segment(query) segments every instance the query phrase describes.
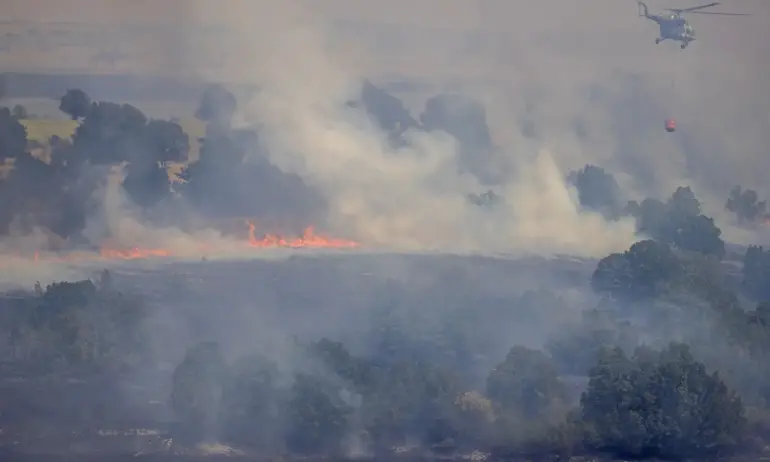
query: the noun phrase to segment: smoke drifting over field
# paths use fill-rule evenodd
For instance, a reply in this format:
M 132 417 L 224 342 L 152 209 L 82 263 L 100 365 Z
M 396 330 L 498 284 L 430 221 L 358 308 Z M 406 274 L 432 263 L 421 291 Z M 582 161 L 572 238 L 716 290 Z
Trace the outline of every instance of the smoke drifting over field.
M 554 162 L 553 155 L 543 143 L 525 140 L 520 146 L 500 149 L 485 159 L 482 151 L 472 162 L 487 170 L 506 171 L 494 189 L 504 204 L 494 209 L 479 208 L 468 201 L 466 196 L 486 190 L 477 175 L 459 171 L 460 158 L 457 144 L 443 132 L 405 131 L 406 144 L 394 147 L 385 131 L 362 116 L 364 111 L 347 108 L 346 101 L 360 99 L 361 76 L 352 58 L 334 49 L 328 27 L 296 3 L 280 7 L 269 20 L 254 10 L 239 10 L 240 21 L 233 24 L 234 40 L 231 47 L 242 51 L 237 77 L 261 84 L 260 92 L 241 111 L 245 123 L 257 123 L 263 129 L 271 160 L 284 170 L 299 173 L 308 183 L 322 190 L 329 200 L 328 224 L 335 230 L 350 233 L 361 241 L 401 249 L 442 249 L 447 251 L 573 253 L 596 255 L 627 247 L 634 239 L 631 222 L 605 223 L 597 214 L 579 213 L 576 199 L 564 181 L 565 172 Z M 480 152 L 488 147 L 474 146 Z
M 469 6 L 451 2 L 428 12 L 415 12 L 412 24 L 395 12 L 399 5 L 380 6 L 392 22 L 403 24 L 381 33 L 397 41 L 399 34 L 409 45 L 381 51 L 352 46 L 336 22 L 363 14 L 346 2 L 325 6 L 322 12 L 301 2 L 289 2 L 265 16 L 259 4 L 236 4 L 227 12 L 212 12 L 209 2 L 196 2 L 195 18 L 226 16 L 233 41 L 222 47 L 233 65 L 220 68 L 210 77 L 258 83 L 263 90 L 240 111 L 245 123 L 258 122 L 264 128 L 271 160 L 285 170 L 300 173 L 307 182 L 321 189 L 330 201 L 330 224 L 361 239 L 402 248 L 443 248 L 448 250 L 561 252 L 596 256 L 628 246 L 634 239 L 632 225 L 626 221 L 610 224 L 586 211 L 579 213 L 574 193 L 563 180 L 568 171 L 595 162 L 616 174 L 628 200 L 689 184 L 725 227 L 731 223 L 722 210 L 727 189 L 735 183 L 760 188 L 760 178 L 751 176 L 765 156 L 754 156 L 766 142 L 765 128 L 746 108 L 749 101 L 756 107 L 760 83 L 754 84 L 753 46 L 732 57 L 725 36 L 728 25 L 708 24 L 714 30 L 684 54 L 650 46 L 643 38 L 654 32 L 640 26 L 622 29 L 638 20 L 629 5 L 606 2 L 589 19 L 573 7 L 537 5 L 515 10 L 488 1 Z M 485 191 L 477 175 L 458 173 L 459 148 L 440 133 L 407 132 L 408 144 L 394 149 L 381 129 L 362 121 L 361 114 L 345 107 L 345 101 L 356 98 L 367 69 L 388 67 L 379 60 L 398 59 L 414 76 L 451 75 L 464 79 L 463 91 L 484 101 L 497 150 L 492 156 L 475 155 L 478 169 L 496 171 L 499 182 L 493 189 L 504 198 L 504 205 L 492 211 L 472 207 L 464 197 Z M 477 36 L 476 50 L 465 53 L 453 40 L 472 30 Z M 669 115 L 681 118 L 681 134 L 667 135 L 659 125 Z M 715 88 L 733 84 L 739 79 L 751 81 L 724 101 Z M 730 70 L 707 70 L 722 58 L 731 60 Z M 607 43 L 607 30 L 626 30 L 619 39 Z M 548 20 L 573 14 L 574 24 Z M 767 7 L 751 5 L 762 21 Z M 408 34 L 419 29 L 421 20 L 426 35 Z M 452 73 L 445 69 L 450 64 L 463 70 Z M 455 24 L 464 15 L 470 24 Z M 442 45 L 431 47 L 426 36 Z
M 234 128 L 256 128 L 260 140 L 240 142 L 254 170 L 218 168 L 199 183 L 195 207 L 180 203 L 154 205 L 155 212 L 137 211 L 134 203 L 95 197 L 100 206 L 77 211 L 87 217 L 87 240 L 98 246 L 107 238 L 122 245 L 163 248 L 187 240 L 196 248 L 201 236 L 190 236 L 191 222 L 200 230 L 212 219 L 249 215 L 267 224 L 267 233 L 279 223 L 296 235 L 309 225 L 368 245 L 403 250 L 600 255 L 625 248 L 636 239 L 632 219 L 609 220 L 580 206 L 576 191 L 566 179 L 568 172 L 592 162 L 616 175 L 624 200 L 667 194 L 681 184 L 690 184 L 730 238 L 744 242 L 756 237 L 756 231 L 738 230 L 723 209 L 727 189 L 737 183 L 763 191 L 755 173 L 764 169 L 762 151 L 768 131 L 754 115 L 761 102 L 753 76 L 761 52 L 749 46 L 736 56 L 719 20 L 687 52 L 673 52 L 666 44 L 654 48 L 643 38 L 655 32 L 643 27 L 630 6 L 602 0 L 590 16 L 573 6 L 539 4 L 517 9 L 493 2 L 427 4 L 414 11 L 396 2 L 373 6 L 377 14 L 341 0 L 321 6 L 301 1 L 283 2 L 280 7 L 262 2 L 231 2 L 227 8 L 209 1 L 200 0 L 153 11 L 153 20 L 174 16 L 177 21 L 163 43 L 138 60 L 140 69 L 165 62 L 183 73 L 206 79 L 259 86 L 257 93 L 239 94 Z M 365 79 L 393 73 L 437 85 L 428 95 L 407 95 L 411 115 L 386 96 L 367 102 Z M 669 116 L 680 118 L 680 131 L 667 135 L 659 125 Z M 468 197 L 479 197 L 489 190 L 497 200 L 495 207 L 480 207 Z M 454 81 L 462 101 L 447 95 L 422 104 Z M 78 204 L 108 190 L 90 187 L 71 200 Z M 110 22 L 110 7 L 102 5 L 88 13 Z M 150 178 L 155 167 L 134 168 L 135 177 Z M 726 101 L 716 89 L 720 85 L 738 89 Z M 202 28 L 225 24 L 225 33 L 210 34 Z M 767 6 L 751 5 L 761 22 Z M 147 209 L 143 192 L 131 198 Z M 226 242 L 208 230 L 208 241 Z M 573 21 L 555 21 L 563 15 Z

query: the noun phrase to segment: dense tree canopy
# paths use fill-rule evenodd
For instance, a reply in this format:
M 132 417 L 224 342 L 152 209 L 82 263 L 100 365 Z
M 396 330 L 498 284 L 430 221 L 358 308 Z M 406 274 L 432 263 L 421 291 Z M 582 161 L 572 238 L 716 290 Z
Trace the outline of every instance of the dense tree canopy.
M 583 419 L 596 435 L 595 443 L 599 448 L 632 457 L 670 457 L 679 458 L 705 455 L 726 447 L 734 447 L 741 442 L 746 425 L 743 405 L 740 399 L 724 385 L 718 373 L 708 374 L 703 364 L 695 361 L 686 345 L 673 344 L 660 352 L 640 349 L 629 359 L 621 349 L 606 350 L 601 356 L 596 366 L 590 370 L 588 389 L 581 399 Z
M 647 198 L 640 203 L 633 201 L 626 206 L 626 212 L 635 217 L 637 222 L 637 227 L 640 232 L 660 242 L 672 245 L 682 250 L 698 252 L 722 259 L 725 254 L 725 244 L 721 237 L 721 231 L 714 223 L 713 219 L 701 213 L 700 203 L 690 187 L 679 187 L 665 203 L 657 199 Z

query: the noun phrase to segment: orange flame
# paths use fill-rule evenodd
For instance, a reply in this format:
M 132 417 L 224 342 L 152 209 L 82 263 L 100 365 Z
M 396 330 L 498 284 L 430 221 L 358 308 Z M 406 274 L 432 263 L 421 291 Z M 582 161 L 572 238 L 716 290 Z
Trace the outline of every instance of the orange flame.
M 288 239 L 274 234 L 266 234 L 260 239 L 256 239 L 256 225 L 251 222 L 247 222 L 249 229 L 249 246 L 261 248 L 273 248 L 277 247 L 292 248 L 355 248 L 361 245 L 354 241 L 330 238 L 322 236 L 316 235 L 312 226 L 307 227 L 304 231 L 302 237 L 292 238 Z
M 151 257 L 169 257 L 173 255 L 170 251 L 162 249 L 144 249 L 135 247 L 130 249 L 124 250 L 104 248 L 100 248 L 100 255 L 105 258 L 117 258 L 126 260 L 143 259 Z
M 294 249 L 305 248 L 318 248 L 333 249 L 357 248 L 361 245 L 356 241 L 326 237 L 316 234 L 312 226 L 307 227 L 301 237 L 286 237 L 275 234 L 266 234 L 258 239 L 256 235 L 256 226 L 253 222 L 247 221 L 248 229 L 248 241 L 242 244 L 247 248 L 290 248 Z M 92 253 L 48 254 L 43 256 L 39 251 L 35 251 L 32 257 L 35 262 L 56 261 L 82 261 L 96 258 L 109 259 L 134 260 L 153 258 L 165 258 L 177 256 L 175 251 L 159 248 L 148 248 L 134 247 L 126 249 L 106 242 L 99 250 L 98 254 Z M 214 250 L 205 244 L 199 244 L 199 249 L 203 255 L 210 253 Z M 4 266 L 1 261 L 0 266 Z

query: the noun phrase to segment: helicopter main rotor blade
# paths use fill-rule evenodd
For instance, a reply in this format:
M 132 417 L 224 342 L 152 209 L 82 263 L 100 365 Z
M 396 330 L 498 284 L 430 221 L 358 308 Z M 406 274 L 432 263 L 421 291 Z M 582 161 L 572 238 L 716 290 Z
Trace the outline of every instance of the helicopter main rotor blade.
M 692 12 L 692 14 L 699 14 L 716 15 L 737 16 L 750 16 L 753 14 L 743 13 L 731 13 L 711 12 Z
M 671 11 L 677 13 L 682 13 L 691 12 L 702 9 L 708 8 L 719 5 L 721 3 L 717 2 L 713 2 L 713 3 L 702 5 L 684 9 L 668 9 L 668 11 Z

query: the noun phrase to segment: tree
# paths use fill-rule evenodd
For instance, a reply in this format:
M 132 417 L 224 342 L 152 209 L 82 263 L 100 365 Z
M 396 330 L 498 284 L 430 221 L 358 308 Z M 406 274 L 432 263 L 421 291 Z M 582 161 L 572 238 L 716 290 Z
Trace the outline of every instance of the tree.
M 134 203 L 142 207 L 148 208 L 156 204 L 171 195 L 171 188 L 166 167 L 158 163 L 145 161 L 140 163 L 131 163 L 126 167 L 127 173 L 123 183 L 123 187 L 126 191 Z
M 0 109 L 0 161 L 19 157 L 25 153 L 27 145 L 27 135 L 26 128 L 19 122 L 18 118 L 14 117 L 8 108 L 4 107 Z
M 364 108 L 370 116 L 374 119 L 381 129 L 395 137 L 399 136 L 405 131 L 413 128 L 417 128 L 419 124 L 409 112 L 401 100 L 373 84 L 368 80 L 364 80 L 361 93 L 361 102 Z
M 620 188 L 613 175 L 599 167 L 591 165 L 586 165 L 583 169 L 576 171 L 570 173 L 567 180 L 577 188 L 580 205 L 586 208 L 597 211 L 609 219 L 615 219 L 620 215 L 621 209 L 620 205 L 621 193 Z
M 567 400 L 566 390 L 559 378 L 557 369 L 552 359 L 545 355 L 542 351 L 530 349 L 522 346 L 514 346 L 508 353 L 504 361 L 491 372 L 487 380 L 486 388 L 488 397 L 501 408 L 502 412 L 514 416 L 519 419 L 534 420 L 547 420 L 552 417 L 554 410 L 565 404 Z
M 602 351 L 608 348 L 620 348 L 626 351 L 632 351 L 639 344 L 639 339 L 630 322 L 618 318 L 613 311 L 593 309 L 583 312 L 580 320 L 577 324 L 565 329 L 558 330 L 549 340 L 546 345 L 546 349 L 562 371 L 567 374 L 583 376 L 595 365 Z
M 326 338 L 322 338 L 321 340 L 311 343 L 308 351 L 312 357 L 320 360 L 332 372 L 349 384 L 353 386 L 359 391 L 364 391 L 367 387 L 371 385 L 371 375 L 370 365 L 367 361 L 353 356 L 341 342 L 332 341 Z
M 647 235 L 654 239 L 657 239 L 666 242 L 666 234 L 668 223 L 669 211 L 667 205 L 658 199 L 646 198 L 635 208 L 631 202 L 627 207 L 628 210 L 636 212 L 635 216 L 637 220 L 637 231 Z
M 91 99 L 85 92 L 79 89 L 68 89 L 64 96 L 61 97 L 60 101 L 59 110 L 70 116 L 72 120 L 77 120 L 85 118 L 88 115 L 91 108 Z
M 376 447 L 388 447 L 405 444 L 410 438 L 427 445 L 435 445 L 455 437 L 452 426 L 452 412 L 454 408 L 454 401 L 460 392 L 456 378 L 447 371 L 420 360 L 401 360 L 390 363 L 373 362 L 371 366 L 371 385 L 364 396 L 362 414 L 363 424 Z
M 147 366 L 143 336 L 142 324 L 147 313 L 141 299 L 125 295 L 106 285 L 98 286 L 90 280 L 52 283 L 44 290 L 37 288 L 38 295 L 19 321 L 17 327 L 33 337 L 45 337 L 46 341 L 36 344 L 29 353 L 49 369 L 56 364 L 63 365 L 70 369 L 91 373 L 120 374 L 136 370 L 137 365 Z
M 466 441 L 469 447 L 476 448 L 480 447 L 489 441 L 489 437 L 494 431 L 498 419 L 494 404 L 487 397 L 476 391 L 469 391 L 459 394 L 454 402 L 456 408 L 453 413 L 454 417 L 453 427 L 458 430 L 460 437 Z
M 336 453 L 340 451 L 342 442 L 348 428 L 348 419 L 352 409 L 340 398 L 339 389 L 316 375 L 297 374 L 290 392 L 290 396 L 288 404 L 288 424 L 287 445 L 290 450 L 301 454 Z
M 670 344 L 666 349 L 656 352 L 646 348 L 639 348 L 631 359 L 618 348 L 604 352 L 595 367 L 591 369 L 588 388 L 581 398 L 582 421 L 596 436 L 595 445 L 597 449 L 609 451 L 621 457 L 652 457 L 679 458 L 705 456 L 734 447 L 742 440 L 746 424 L 742 402 L 722 381 L 718 373 L 708 374 L 704 365 L 693 358 L 688 347 L 682 344 Z
M 677 224 L 676 232 L 673 236 L 672 243 L 681 250 L 691 251 L 713 256 L 720 260 L 724 257 L 726 252 L 725 243 L 721 238 L 721 231 L 715 224 L 713 219 L 704 215 L 689 215 L 681 218 Z
M 486 192 L 481 194 L 474 193 L 470 193 L 466 196 L 469 202 L 476 206 L 487 207 L 492 207 L 496 206 L 500 204 L 504 201 L 504 198 L 493 191 L 491 189 Z
M 19 120 L 21 120 L 29 118 L 29 114 L 27 110 L 23 105 L 17 104 L 12 108 L 12 113 L 13 117 Z
M 462 95 L 451 93 L 443 93 L 427 100 L 420 119 L 423 129 L 430 131 L 440 130 L 449 134 L 457 141 L 458 147 L 457 156 L 460 170 L 476 176 L 482 183 L 490 185 L 500 183 L 505 173 L 503 166 L 496 162 L 496 149 L 488 126 L 486 110 L 482 103 Z
M 721 231 L 714 223 L 713 219 L 701 214 L 700 204 L 690 187 L 678 187 L 666 203 L 656 199 L 647 198 L 638 206 L 632 201 L 626 207 L 627 211 L 633 213 L 637 221 L 637 230 L 655 240 L 672 245 L 682 250 L 698 252 L 708 255 L 712 255 L 720 259 L 724 257 L 725 251 L 725 244 L 721 237 Z
M 740 186 L 736 186 L 731 189 L 730 194 L 725 204 L 725 208 L 736 215 L 740 223 L 755 222 L 756 220 L 764 217 L 766 209 L 766 201 L 759 201 L 756 191 L 749 189 L 743 190 Z
M 205 122 L 212 122 L 221 127 L 229 127 L 232 119 L 237 109 L 237 101 L 234 95 L 218 84 L 213 84 L 206 87 L 201 97 L 198 108 L 195 113 L 195 117 Z
M 630 299 L 651 298 L 665 291 L 667 283 L 681 272 L 681 263 L 667 245 L 651 240 L 646 240 L 635 243 L 625 252 L 621 254 L 616 253 L 602 259 L 598 264 L 592 276 L 591 281 L 592 288 L 598 292 L 615 297 Z
M 309 187 L 299 175 L 286 173 L 273 164 L 264 156 L 258 143 L 258 135 L 253 131 L 227 130 L 215 136 L 205 138 L 200 150 L 199 160 L 186 166 L 179 176 L 185 183 L 179 186 L 180 193 L 210 218 L 220 218 L 238 216 L 260 217 L 263 222 L 275 221 L 303 226 L 313 222 L 325 211 L 325 198 L 313 188 Z M 247 160 L 246 153 L 251 154 Z
M 217 437 L 216 432 L 219 423 L 221 396 L 226 369 L 226 365 L 218 344 L 214 342 L 202 342 L 188 349 L 184 359 L 174 371 L 172 381 L 171 405 L 174 411 L 183 423 L 178 437 L 184 441 L 193 443 Z
M 87 160 L 90 164 L 103 165 L 114 165 L 131 160 L 136 156 L 137 152 L 145 148 L 142 136 L 147 120 L 143 113 L 131 105 L 106 102 L 94 102 L 82 122 L 76 129 L 73 138 L 73 146 L 81 161 Z
M 691 188 L 689 187 L 678 187 L 668 201 L 667 205 L 671 214 L 683 217 L 695 217 L 701 214 L 701 207 L 699 202 Z
M 230 442 L 262 450 L 276 449 L 276 444 L 280 439 L 279 431 L 283 430 L 282 409 L 285 394 L 278 384 L 278 372 L 277 365 L 261 355 L 249 355 L 236 362 L 230 369 L 224 384 L 221 409 L 222 413 L 223 436 Z
M 145 130 L 144 136 L 148 145 L 151 160 L 162 163 L 173 162 L 183 162 L 187 161 L 190 148 L 189 138 L 179 123 L 169 121 L 153 119 L 148 121 Z
M 745 291 L 751 296 L 758 300 L 770 300 L 770 252 L 759 246 L 749 246 L 743 258 L 742 279 L 742 285 Z
M 425 130 L 443 130 L 455 137 L 461 146 L 482 151 L 492 149 L 494 145 L 487 123 L 486 108 L 479 102 L 458 94 L 445 93 L 426 100 L 424 112 L 420 116 L 420 120 Z

